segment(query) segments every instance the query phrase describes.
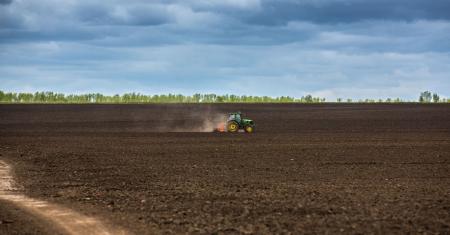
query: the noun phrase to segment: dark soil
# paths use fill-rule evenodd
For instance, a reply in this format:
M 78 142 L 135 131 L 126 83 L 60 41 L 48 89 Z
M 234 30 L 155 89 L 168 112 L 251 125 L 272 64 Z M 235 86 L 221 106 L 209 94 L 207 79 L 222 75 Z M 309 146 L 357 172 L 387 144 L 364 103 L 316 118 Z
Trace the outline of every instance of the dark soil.
M 9 235 L 37 234 L 41 235 L 48 234 L 56 235 L 59 234 L 59 229 L 53 228 L 51 224 L 46 221 L 36 218 L 14 206 L 8 204 L 0 200 L 0 234 Z
M 17 181 L 24 186 L 27 195 L 61 204 L 90 215 L 96 215 L 138 234 L 179 233 L 290 233 L 402 233 L 450 233 L 450 105 L 386 104 L 336 104 L 316 105 L 286 104 L 226 104 L 220 105 L 0 105 L 0 157 L 14 166 Z M 252 134 L 204 133 L 188 132 L 205 122 L 200 117 L 240 110 L 257 123 L 256 132 Z M 0 219 L 9 212 L 0 210 Z

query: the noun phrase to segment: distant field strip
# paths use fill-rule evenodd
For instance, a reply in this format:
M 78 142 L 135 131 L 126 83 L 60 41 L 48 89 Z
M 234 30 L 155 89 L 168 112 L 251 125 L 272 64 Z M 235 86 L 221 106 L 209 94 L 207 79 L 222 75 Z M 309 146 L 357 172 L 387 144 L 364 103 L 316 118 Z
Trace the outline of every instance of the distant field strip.
M 102 235 L 123 235 L 128 234 L 125 230 L 119 229 L 112 229 L 105 226 L 102 222 L 95 218 L 83 215 L 69 209 L 41 200 L 30 198 L 22 194 L 15 186 L 14 180 L 11 174 L 11 167 L 5 162 L 0 159 L 0 199 L 10 202 L 34 215 L 38 216 L 52 223 L 63 230 L 66 234 L 75 235 L 95 234 Z

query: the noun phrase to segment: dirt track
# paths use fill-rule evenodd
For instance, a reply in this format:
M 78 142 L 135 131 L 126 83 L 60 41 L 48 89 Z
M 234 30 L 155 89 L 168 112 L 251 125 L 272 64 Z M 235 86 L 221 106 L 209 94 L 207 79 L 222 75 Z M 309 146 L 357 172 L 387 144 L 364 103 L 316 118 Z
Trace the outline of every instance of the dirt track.
M 59 233 L 59 232 L 70 235 L 88 234 L 107 235 L 128 235 L 123 229 L 117 228 L 107 228 L 102 222 L 95 218 L 86 216 L 69 209 L 41 200 L 33 199 L 22 194 L 22 191 L 14 180 L 9 164 L 1 160 L 0 161 L 0 199 L 6 204 L 13 205 L 20 211 L 27 214 L 27 217 L 35 217 L 47 223 L 47 227 L 54 228 L 55 232 Z
M 278 232 L 333 233 L 337 232 L 350 233 L 450 233 L 450 105 L 250 105 L 231 105 L 0 105 L 0 158 L 13 165 L 17 180 L 25 189 L 28 196 L 60 204 L 90 216 L 97 216 L 138 234 L 150 234 L 166 232 L 229 233 L 271 233 Z M 189 132 L 204 124 L 195 113 L 213 114 L 239 110 L 257 122 L 257 132 L 251 135 Z M 9 219 L 7 224 L 0 224 L 0 233 L 15 231 L 26 222 Z M 1 210 L 0 220 L 5 220 L 13 212 Z M 32 229 L 33 223 L 23 230 L 39 233 L 45 230 Z M 10 207 L 0 200 L 0 209 Z

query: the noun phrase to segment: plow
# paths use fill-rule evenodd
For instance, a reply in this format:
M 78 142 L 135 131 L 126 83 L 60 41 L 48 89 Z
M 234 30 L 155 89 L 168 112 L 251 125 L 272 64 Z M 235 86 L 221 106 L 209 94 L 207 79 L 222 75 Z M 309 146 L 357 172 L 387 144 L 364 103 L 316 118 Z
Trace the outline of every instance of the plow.
M 229 113 L 227 119 L 223 122 L 219 124 L 218 125 L 214 130 L 214 132 L 226 132 L 235 133 L 241 131 L 248 133 L 250 133 L 254 132 L 255 128 L 255 124 L 253 120 L 241 117 L 241 112 L 237 112 L 235 113 Z

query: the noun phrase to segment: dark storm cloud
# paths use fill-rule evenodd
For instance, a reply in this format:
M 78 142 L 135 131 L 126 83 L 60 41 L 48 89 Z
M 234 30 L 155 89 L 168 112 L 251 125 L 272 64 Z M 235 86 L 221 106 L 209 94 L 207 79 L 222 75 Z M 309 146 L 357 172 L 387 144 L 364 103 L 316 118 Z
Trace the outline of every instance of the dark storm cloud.
M 131 25 L 144 26 L 159 25 L 170 22 L 172 21 L 171 16 L 162 6 L 156 5 L 134 5 L 129 6 L 127 5 L 120 5 L 112 6 L 100 4 L 88 4 L 79 6 L 74 10 L 74 15 L 83 22 L 92 24 L 113 25 Z
M 287 0 L 283 1 L 265 0 L 224 0 L 220 1 L 204 0 L 200 1 L 188 0 L 147 1 L 131 0 L 126 4 L 112 0 L 107 5 L 102 1 L 78 1 L 70 3 L 62 3 L 55 8 L 56 0 L 44 0 L 39 3 L 31 1 L 16 1 L 7 7 L 0 7 L 0 43 L 42 42 L 49 41 L 70 41 L 118 47 L 156 46 L 189 43 L 229 45 L 275 45 L 293 43 L 301 43 L 306 46 L 327 49 L 345 49 L 369 51 L 408 51 L 412 52 L 423 51 L 448 50 L 449 46 L 440 42 L 449 39 L 446 26 L 438 22 L 417 24 L 408 20 L 431 21 L 442 18 L 444 23 L 450 16 L 446 11 L 450 6 L 450 1 L 442 0 L 427 1 L 423 0 L 381 0 L 375 1 L 353 0 Z M 410 22 L 410 25 L 398 24 L 394 22 Z
M 104 35 L 102 36 L 97 32 L 92 32 L 82 29 L 67 29 L 65 30 L 61 30 L 57 32 L 51 31 L 38 31 L 18 30 L 14 30 L 0 31 L 0 43 L 10 43 L 33 42 L 58 41 L 80 41 L 93 40 L 100 37 L 104 37 Z
M 307 21 L 319 23 L 346 23 L 367 20 L 405 20 L 407 21 L 420 19 L 435 20 L 441 19 L 446 20 L 450 20 L 450 1 L 446 0 L 398 0 L 394 1 L 390 0 L 365 1 L 361 0 L 345 0 L 323 1 L 318 0 L 314 1 L 264 1 L 262 5 L 262 10 L 251 14 L 239 16 L 247 22 L 253 24 L 275 25 L 280 24 L 284 24 L 290 21 Z
M 23 24 L 23 19 L 19 16 L 11 14 L 7 12 L 1 12 L 0 10 L 0 29 L 9 29 L 20 28 Z
M 175 92 L 193 93 L 207 92 L 248 94 L 250 86 L 252 94 L 267 95 L 303 95 L 312 91 L 318 96 L 333 97 L 358 95 L 362 97 L 398 96 L 409 97 L 412 90 L 415 95 L 424 89 L 428 89 L 450 93 L 448 78 L 450 71 L 450 0 L 151 0 L 110 0 L 106 1 L 94 0 L 63 1 L 57 0 L 34 0 L 12 1 L 0 0 L 0 82 L 5 90 L 22 90 L 24 86 L 32 92 L 38 89 L 74 91 L 97 91 L 98 87 L 104 87 L 106 93 L 135 91 L 160 93 Z
M 323 24 L 346 23 L 368 20 L 403 20 L 407 21 L 423 19 L 428 20 L 450 20 L 450 0 L 379 0 L 375 1 L 367 0 L 289 0 L 282 1 L 270 0 L 253 0 L 205 1 L 185 1 L 171 0 L 169 1 L 155 1 L 148 3 L 141 1 L 132 1 L 132 4 L 106 4 L 102 2 L 83 4 L 79 4 L 74 13 L 82 20 L 87 22 L 105 24 L 152 25 L 158 25 L 173 22 L 176 12 L 167 9 L 177 7 L 183 7 L 197 13 L 208 12 L 214 14 L 227 16 L 231 20 L 240 21 L 246 24 L 255 25 L 278 25 L 293 21 L 305 21 Z
M 0 0 L 0 5 L 7 5 L 12 3 L 12 0 Z

